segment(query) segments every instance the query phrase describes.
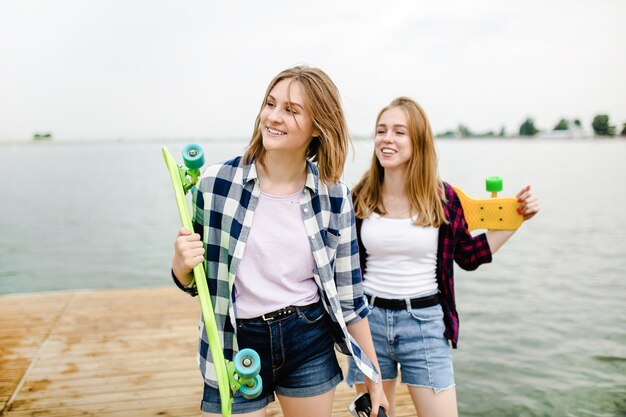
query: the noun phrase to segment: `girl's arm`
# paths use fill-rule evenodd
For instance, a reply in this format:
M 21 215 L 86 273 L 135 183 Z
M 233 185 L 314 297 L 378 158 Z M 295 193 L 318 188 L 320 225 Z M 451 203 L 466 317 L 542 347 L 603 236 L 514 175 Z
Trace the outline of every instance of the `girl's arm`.
M 363 318 L 347 326 L 349 332 L 361 348 L 363 352 L 370 359 L 380 375 L 380 369 L 378 364 L 375 350 L 367 318 Z M 366 376 L 364 376 L 364 380 L 366 388 L 370 395 L 372 404 L 372 416 L 378 416 L 378 407 L 382 406 L 386 411 L 390 406 L 383 390 L 382 377 L 377 384 Z
M 358 245 L 355 223 L 355 219 L 351 196 L 347 187 L 341 184 L 341 194 L 342 202 L 339 225 L 339 241 L 337 247 L 335 262 L 335 280 L 338 295 L 344 317 L 347 324 L 347 330 L 360 347 L 364 355 L 371 360 L 373 366 L 380 376 L 380 371 L 372 338 L 367 318 L 368 310 L 363 297 Z M 388 409 L 389 404 L 384 394 L 382 380 L 376 383 L 364 375 L 366 389 L 370 393 L 372 404 L 372 416 L 377 416 L 379 406 Z
M 202 193 L 199 189 L 201 185 L 199 184 L 192 189 L 192 208 L 193 214 L 192 223 L 195 233 L 184 228 L 180 228 L 174 244 L 175 253 L 172 262 L 172 272 L 174 277 L 178 282 L 183 290 L 193 295 L 197 294 L 195 288 L 191 289 L 189 287 L 194 281 L 193 268 L 198 264 L 204 261 L 204 244 L 201 239 L 201 234 L 203 230 L 204 214 L 204 198 Z M 212 178 L 203 178 L 200 180 L 203 183 Z

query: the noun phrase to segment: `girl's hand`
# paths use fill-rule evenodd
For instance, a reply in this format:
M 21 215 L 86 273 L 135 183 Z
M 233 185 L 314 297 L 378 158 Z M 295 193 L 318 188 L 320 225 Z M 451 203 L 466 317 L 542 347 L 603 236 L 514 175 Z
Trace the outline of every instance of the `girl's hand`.
M 532 193 L 530 185 L 526 185 L 517 195 L 517 201 L 520 203 L 518 207 L 517 212 L 521 215 L 523 215 L 525 221 L 531 219 L 534 215 L 538 213 L 540 209 L 539 207 L 538 198 Z
M 181 283 L 186 286 L 190 284 L 193 277 L 192 272 L 194 267 L 198 264 L 204 261 L 204 246 L 199 234 L 191 232 L 184 228 L 180 228 L 174 244 L 175 252 L 172 262 L 172 269 L 175 275 Z
M 372 411 L 369 417 L 377 417 L 379 407 L 383 407 L 383 409 L 388 410 L 389 406 L 389 403 L 384 393 L 383 388 L 382 377 L 381 375 L 379 383 L 375 383 L 367 377 L 364 378 L 367 391 L 369 393 L 372 405 Z

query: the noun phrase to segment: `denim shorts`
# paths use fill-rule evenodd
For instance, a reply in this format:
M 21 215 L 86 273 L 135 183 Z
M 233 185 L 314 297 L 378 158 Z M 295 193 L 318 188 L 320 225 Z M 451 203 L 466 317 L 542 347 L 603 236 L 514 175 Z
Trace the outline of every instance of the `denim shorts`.
M 445 328 L 442 309 L 440 305 L 415 309 L 392 310 L 370 306 L 371 312 L 368 319 L 383 380 L 396 380 L 399 366 L 401 371 L 401 383 L 413 386 L 432 388 L 436 392 L 450 388 L 455 385 L 450 346 L 444 335 Z M 363 383 L 363 376 L 352 358 L 348 358 L 348 368 L 346 380 L 350 387 L 355 383 Z
M 295 313 L 287 317 L 265 321 L 261 318 L 237 320 L 237 339 L 239 348 L 253 348 L 261 357 L 261 373 L 263 388 L 261 394 L 253 399 L 245 399 L 238 390 L 234 395 L 232 410 L 233 414 L 246 413 L 262 409 L 275 399 L 274 393 L 288 397 L 310 397 L 319 395 L 331 390 L 339 384 L 343 378 L 334 350 L 334 340 L 332 336 L 330 318 L 320 301 L 314 306 L 304 309 L 297 308 Z M 206 412 L 221 413 L 220 399 L 218 390 L 205 384 L 201 409 Z

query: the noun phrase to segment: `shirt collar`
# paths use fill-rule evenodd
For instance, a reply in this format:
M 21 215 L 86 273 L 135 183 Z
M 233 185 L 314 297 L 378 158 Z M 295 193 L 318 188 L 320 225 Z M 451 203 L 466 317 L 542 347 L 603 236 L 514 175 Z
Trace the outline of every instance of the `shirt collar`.
M 255 161 L 254 160 L 249 163 L 244 165 L 243 166 L 243 177 L 242 175 L 243 184 L 245 184 L 250 181 L 255 180 L 259 177 L 258 176 L 256 168 Z
M 307 159 L 307 176 L 305 186 L 311 190 L 313 194 L 317 194 L 318 192 L 319 176 L 318 169 L 317 165 Z
M 305 183 L 305 187 L 311 190 L 314 195 L 318 193 L 319 178 L 319 174 L 318 170 L 317 165 L 307 159 L 307 175 Z M 250 181 L 256 180 L 258 178 L 258 174 L 256 169 L 255 160 L 247 164 L 243 165 L 243 185 Z

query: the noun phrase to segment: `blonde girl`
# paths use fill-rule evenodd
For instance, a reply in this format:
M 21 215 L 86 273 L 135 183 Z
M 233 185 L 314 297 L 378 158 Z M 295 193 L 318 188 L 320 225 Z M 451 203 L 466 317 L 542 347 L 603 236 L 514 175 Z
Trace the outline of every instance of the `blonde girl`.
M 464 269 L 473 270 L 483 263 L 490 262 L 492 256 L 512 235 L 514 231 L 492 231 L 473 237 L 469 234 L 461 205 L 453 188 L 439 178 L 435 145 L 429 121 L 423 109 L 415 101 L 401 96 L 381 110 L 376 121 L 376 132 L 371 167 L 353 190 L 364 290 L 372 312 L 369 319 L 386 395 L 390 403 L 389 416 L 395 416 L 395 392 L 397 373 L 401 369 L 401 383 L 406 384 L 419 417 L 441 417 L 458 415 L 450 345 L 456 347 L 458 336 L 458 316 L 455 305 L 453 274 L 454 261 Z M 539 211 L 537 200 L 527 185 L 518 193 L 519 211 L 528 220 Z M 357 391 L 364 391 L 362 374 L 354 361 L 349 360 L 348 384 L 357 384 Z
M 255 123 L 251 141 L 244 155 L 206 168 L 194 195 L 194 232 L 181 229 L 176 239 L 172 270 L 176 284 L 189 294 L 196 295 L 192 271 L 194 265 L 204 262 L 225 356 L 229 360 L 240 349 L 253 348 L 261 355 L 263 390 L 259 398 L 247 399 L 236 392 L 233 403 L 233 415 L 264 416 L 266 407 L 277 395 L 285 417 L 331 416 L 334 389 L 343 377 L 332 346 L 350 355 L 365 376 L 365 389 L 370 392 L 375 408 L 387 405 L 378 376 L 378 366 L 366 316 L 369 312 L 363 298 L 353 208 L 348 188 L 340 181 L 349 142 L 349 137 L 338 91 L 329 77 L 321 69 L 299 66 L 282 71 L 269 84 Z M 215 374 L 202 321 L 198 360 L 204 379 L 204 391 L 201 407 L 204 415 L 217 416 L 220 410 Z

